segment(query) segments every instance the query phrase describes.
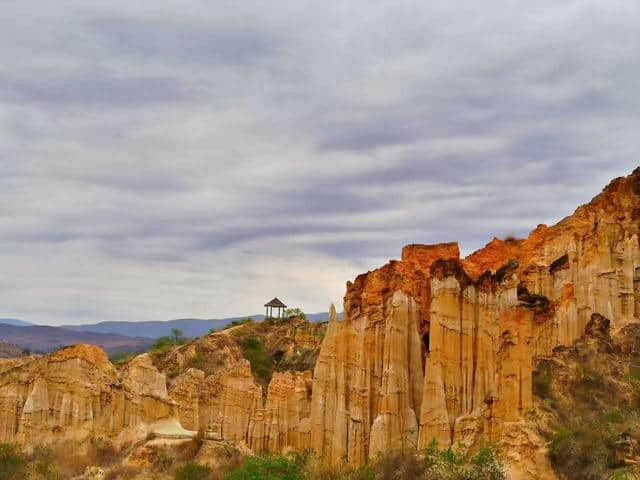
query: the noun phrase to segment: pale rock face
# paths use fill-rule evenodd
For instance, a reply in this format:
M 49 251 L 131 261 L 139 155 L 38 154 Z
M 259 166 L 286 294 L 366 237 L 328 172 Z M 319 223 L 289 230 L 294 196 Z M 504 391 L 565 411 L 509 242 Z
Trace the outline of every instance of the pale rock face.
M 160 386 L 164 381 L 164 376 L 143 359 L 133 365 L 122 376 L 111 364 L 103 350 L 86 344 L 66 348 L 45 356 L 29 358 L 0 373 L 0 441 L 6 442 L 39 443 L 65 439 L 82 439 L 92 435 L 105 435 L 116 437 L 123 432 L 174 415 L 174 406 Z
M 140 394 L 161 399 L 168 399 L 165 374 L 161 373 L 154 367 L 150 357 L 147 353 L 136 357 L 127 364 L 125 368 L 125 373 L 123 382 L 125 386 Z
M 310 371 L 304 372 L 288 372 L 275 372 L 269 386 L 265 408 L 253 418 L 249 428 L 250 432 L 249 445 L 255 452 L 267 451 L 274 452 L 283 452 L 291 450 L 304 450 L 310 448 L 310 419 L 312 375 Z
M 206 377 L 202 371 L 197 369 L 190 369 L 175 379 L 168 394 L 177 403 L 179 420 L 186 429 L 203 431 L 212 438 L 231 441 L 247 441 L 249 423 L 256 411 L 262 409 L 262 387 L 256 383 L 251 373 L 249 362 L 243 359 L 233 366 Z
M 343 323 L 336 321 L 335 308 L 331 307 L 331 319 L 314 374 L 311 422 L 312 445 L 318 454 L 333 463 L 344 461 L 356 465 L 362 464 L 371 453 L 380 451 L 391 446 L 417 445 L 417 421 L 422 395 L 422 346 L 418 332 L 418 305 L 401 291 L 386 299 L 380 309 L 387 315 L 388 321 L 369 322 L 367 317 L 347 316 Z
M 310 444 L 311 372 L 276 372 L 270 383 L 265 404 L 263 405 L 262 388 L 253 378 L 248 360 L 240 360 L 238 364 L 206 377 L 201 370 L 191 369 L 174 379 L 168 395 L 177 403 L 179 420 L 184 428 L 202 431 L 206 438 L 246 444 L 255 452 L 265 451 L 280 452 L 291 450 L 305 450 Z

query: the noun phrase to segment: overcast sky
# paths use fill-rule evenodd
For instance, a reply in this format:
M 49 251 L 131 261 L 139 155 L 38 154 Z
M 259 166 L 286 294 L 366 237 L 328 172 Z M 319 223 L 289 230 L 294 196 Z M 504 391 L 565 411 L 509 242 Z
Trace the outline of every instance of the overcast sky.
M 597 194 L 611 178 L 631 173 L 640 158 L 640 2 L 634 1 L 315 1 L 161 0 L 57 1 L 2 0 L 0 8 L 0 315 L 46 324 L 97 322 L 105 320 L 161 320 L 183 317 L 212 318 L 263 312 L 262 305 L 274 296 L 307 311 L 326 311 L 330 302 L 341 302 L 347 279 L 397 258 L 403 245 L 457 240 L 466 255 L 495 236 L 524 235 L 539 223 L 554 223 Z

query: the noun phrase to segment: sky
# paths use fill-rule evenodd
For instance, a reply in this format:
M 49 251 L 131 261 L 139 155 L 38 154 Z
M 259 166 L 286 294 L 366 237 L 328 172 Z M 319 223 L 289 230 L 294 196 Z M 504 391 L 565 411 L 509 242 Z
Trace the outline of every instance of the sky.
M 540 223 L 553 224 L 596 195 L 612 178 L 628 174 L 639 164 L 640 2 L 612 1 L 366 1 L 108 0 L 2 0 L 0 8 L 0 315 L 45 324 L 75 324 L 114 320 L 141 321 L 191 317 L 212 318 L 261 313 L 263 304 L 275 296 L 308 312 L 326 311 L 331 302 L 341 305 L 347 279 L 397 258 L 404 244 L 458 241 L 465 255 L 497 236 L 523 235 Z

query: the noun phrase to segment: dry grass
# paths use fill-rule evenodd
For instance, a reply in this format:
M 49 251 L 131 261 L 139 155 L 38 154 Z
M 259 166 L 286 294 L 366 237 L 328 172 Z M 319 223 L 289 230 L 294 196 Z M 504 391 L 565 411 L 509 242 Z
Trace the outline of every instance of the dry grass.
M 134 479 L 140 475 L 144 471 L 141 468 L 132 466 L 118 466 L 111 469 L 106 473 L 105 480 L 130 480 Z

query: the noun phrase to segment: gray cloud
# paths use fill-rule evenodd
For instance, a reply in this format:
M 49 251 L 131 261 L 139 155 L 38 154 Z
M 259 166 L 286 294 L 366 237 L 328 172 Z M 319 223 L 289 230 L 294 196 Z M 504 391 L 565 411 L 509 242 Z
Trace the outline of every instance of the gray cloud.
M 3 266 L 0 288 L 5 316 L 50 323 L 226 316 L 258 312 L 265 300 L 276 295 L 311 312 L 342 298 L 345 280 L 399 256 L 403 244 L 458 240 L 467 254 L 495 236 L 524 235 L 539 223 L 554 223 L 597 194 L 611 178 L 628 173 L 638 164 L 638 95 L 640 34 L 635 23 L 640 6 L 620 1 L 539 2 L 507 7 L 502 2 L 427 4 L 413 1 L 335 4 L 281 1 L 266 7 L 260 2 L 133 2 L 121 0 L 86 3 L 29 1 L 6 2 L 11 14 L 0 19 L 5 41 L 0 47 L 0 259 Z
M 151 58 L 166 62 L 194 63 L 211 64 L 250 65 L 260 62 L 265 58 L 277 54 L 278 40 L 273 32 L 263 32 L 253 27 L 237 28 L 226 26 L 223 22 L 219 25 L 191 22 L 183 22 L 167 19 L 135 19 L 115 17 L 93 19 L 87 25 L 104 45 L 105 50 L 118 55 L 127 56 L 147 61 Z

